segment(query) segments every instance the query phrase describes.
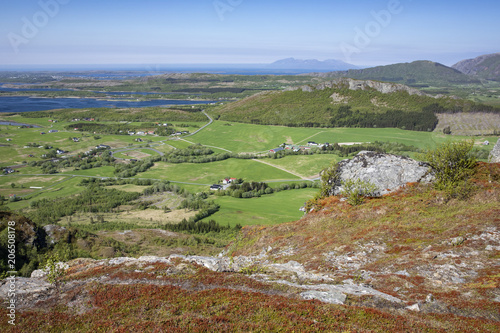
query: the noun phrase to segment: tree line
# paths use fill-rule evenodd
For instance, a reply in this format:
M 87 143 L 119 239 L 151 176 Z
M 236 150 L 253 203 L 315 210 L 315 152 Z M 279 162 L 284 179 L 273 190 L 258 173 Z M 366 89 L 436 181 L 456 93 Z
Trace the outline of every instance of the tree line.
M 272 187 L 268 184 L 264 182 L 244 182 L 240 184 L 231 184 L 231 186 L 225 190 L 220 190 L 214 193 L 218 196 L 231 196 L 235 198 L 247 198 L 260 197 L 263 195 L 272 194 L 278 192 L 287 190 L 309 188 L 317 187 L 320 185 L 318 183 L 310 182 L 305 182 L 286 184 L 282 184 L 276 187 Z
M 70 216 L 77 212 L 87 212 L 91 213 L 106 212 L 112 211 L 112 209 L 125 204 L 140 197 L 140 193 L 130 192 L 126 192 L 114 189 L 106 189 L 100 186 L 92 185 L 86 188 L 83 192 L 78 195 L 72 197 L 57 199 L 47 199 L 47 198 L 31 201 L 30 207 L 34 209 L 28 216 L 36 223 L 40 225 L 51 224 L 55 223 L 61 218 L 65 216 Z

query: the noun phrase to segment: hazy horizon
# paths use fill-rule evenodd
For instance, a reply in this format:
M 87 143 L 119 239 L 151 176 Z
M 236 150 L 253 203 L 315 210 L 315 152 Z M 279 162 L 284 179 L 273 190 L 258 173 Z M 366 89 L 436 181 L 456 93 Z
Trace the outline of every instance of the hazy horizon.
M 0 66 L 62 66 L 139 65 L 144 67 L 202 65 L 267 64 L 286 58 L 327 60 L 336 59 L 361 67 L 367 67 L 424 60 L 434 61 L 450 66 L 459 61 L 485 54 L 498 52 L 500 24 L 496 14 L 500 11 L 500 2 L 491 0 L 469 1 L 390 0 L 382 1 L 359 0 L 354 3 L 320 0 L 312 2 L 292 0 L 267 2 L 260 0 L 211 0 L 171 1 L 147 0 L 141 2 L 126 0 L 121 1 L 28 0 L 21 2 L 4 3 L 0 18 Z

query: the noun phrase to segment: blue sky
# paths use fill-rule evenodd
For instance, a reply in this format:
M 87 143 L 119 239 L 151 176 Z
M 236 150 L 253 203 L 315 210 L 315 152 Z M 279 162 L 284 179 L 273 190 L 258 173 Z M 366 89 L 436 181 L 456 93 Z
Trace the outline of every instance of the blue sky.
M 451 65 L 460 60 L 488 53 L 500 52 L 500 0 L 461 1 L 417 0 L 352 1 L 324 0 L 299 1 L 293 0 L 140 0 L 27 0 L 19 1 L 1 0 L 0 23 L 0 65 L 53 64 L 129 64 L 258 63 L 268 63 L 284 58 L 293 57 L 301 59 L 338 59 L 358 65 L 370 66 L 418 60 L 431 60 Z

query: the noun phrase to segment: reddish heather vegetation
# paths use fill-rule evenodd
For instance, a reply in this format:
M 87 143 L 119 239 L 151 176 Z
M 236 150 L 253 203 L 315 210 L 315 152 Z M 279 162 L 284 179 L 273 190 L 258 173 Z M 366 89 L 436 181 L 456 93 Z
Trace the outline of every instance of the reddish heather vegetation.
M 334 196 L 309 203 L 314 210 L 298 221 L 269 227 L 256 226 L 243 228 L 240 237 L 226 248 L 225 255 L 232 264 L 245 257 L 249 264 L 243 269 L 212 270 L 185 258 L 176 258 L 160 261 L 126 261 L 115 264 L 87 259 L 72 260 L 59 293 L 52 287 L 46 291 L 25 296 L 20 302 L 15 327 L 1 323 L 2 331 L 10 332 L 290 332 L 500 332 L 500 208 L 500 164 L 480 163 L 477 169 L 468 198 L 452 198 L 428 185 L 411 184 L 396 193 L 380 198 L 367 200 L 360 206 L 351 206 Z M 386 296 L 348 294 L 342 305 L 304 299 L 301 295 L 305 288 L 321 284 L 361 286 L 380 292 Z M 272 270 L 280 264 L 290 267 L 303 267 L 304 271 Z M 307 279 L 307 276 L 321 276 L 323 279 Z M 0 315 L 5 319 L 7 312 L 2 309 Z
M 93 331 L 120 332 L 143 332 L 147 331 L 180 332 L 239 332 L 244 331 L 289 332 L 293 331 L 308 332 L 342 331 L 349 332 L 492 332 L 499 327 L 497 322 L 482 319 L 461 317 L 454 315 L 409 313 L 405 311 L 383 311 L 365 307 L 343 306 L 303 300 L 297 297 L 292 290 L 284 290 L 268 284 L 258 282 L 241 274 L 227 273 L 217 273 L 196 265 L 178 261 L 177 264 L 125 265 L 108 266 L 106 270 L 92 270 L 95 275 L 90 280 L 81 264 L 71 267 L 61 296 L 52 295 L 31 305 L 20 313 L 15 327 L 10 327 L 5 331 L 18 332 L 89 332 Z M 5 316 L 7 312 L 3 309 L 1 315 Z

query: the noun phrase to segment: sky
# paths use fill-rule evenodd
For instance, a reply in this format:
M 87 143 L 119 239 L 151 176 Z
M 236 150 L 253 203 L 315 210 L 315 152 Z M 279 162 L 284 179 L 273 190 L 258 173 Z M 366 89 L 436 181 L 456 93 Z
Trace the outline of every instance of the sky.
M 461 60 L 500 51 L 500 0 L 461 1 L 435 0 L 358 0 L 354 1 L 324 0 L 122 0 L 0 0 L 0 66 L 91 64 L 135 64 L 152 67 L 162 64 L 236 64 L 271 63 L 280 59 L 292 57 L 299 59 L 336 59 L 360 66 L 372 66 L 429 59 L 449 66 Z

